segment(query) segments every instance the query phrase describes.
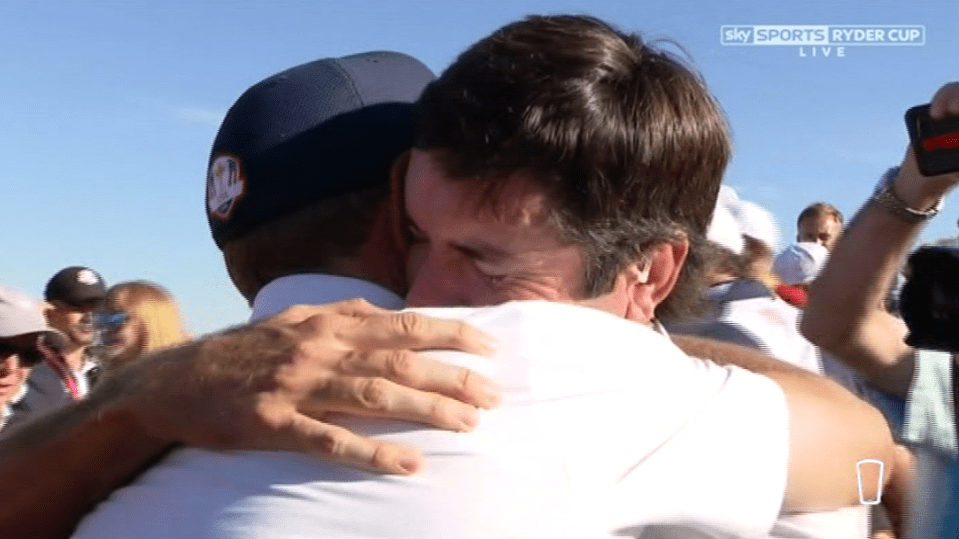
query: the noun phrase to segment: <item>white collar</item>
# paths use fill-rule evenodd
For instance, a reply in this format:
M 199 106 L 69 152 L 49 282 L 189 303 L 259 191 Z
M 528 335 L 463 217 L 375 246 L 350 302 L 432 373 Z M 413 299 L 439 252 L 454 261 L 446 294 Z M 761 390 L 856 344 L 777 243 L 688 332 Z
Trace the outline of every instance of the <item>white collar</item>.
M 9 419 L 13 414 L 12 406 L 23 399 L 27 391 L 27 384 L 24 383 L 16 395 L 10 399 L 7 404 L 3 405 L 0 409 L 0 430 L 4 427 Z
M 25 381 L 19 390 L 16 395 L 15 395 L 9 400 L 8 404 L 11 405 L 18 403 L 24 398 L 27 392 L 28 387 Z
M 285 276 L 271 281 L 258 292 L 254 300 L 251 321 L 256 321 L 276 314 L 291 306 L 299 304 L 324 304 L 357 298 L 361 298 L 376 306 L 391 310 L 399 310 L 405 308 L 405 301 L 398 295 L 374 283 L 358 279 L 317 273 Z

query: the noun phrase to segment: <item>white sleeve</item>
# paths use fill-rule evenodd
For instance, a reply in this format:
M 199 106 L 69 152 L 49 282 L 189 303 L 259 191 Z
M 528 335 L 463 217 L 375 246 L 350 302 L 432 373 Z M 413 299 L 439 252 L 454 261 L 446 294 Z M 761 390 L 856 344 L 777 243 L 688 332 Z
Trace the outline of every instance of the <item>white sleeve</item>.
M 641 504 L 641 507 L 621 507 L 625 525 L 632 513 L 650 521 L 692 525 L 704 529 L 734 531 L 738 537 L 761 536 L 769 532 L 779 515 L 785 494 L 789 452 L 789 414 L 784 393 L 778 384 L 770 379 L 733 366 L 724 367 L 702 360 L 699 374 L 709 378 L 722 377 L 709 394 L 697 402 L 697 409 L 691 410 L 681 428 L 623 477 L 618 486 L 621 492 L 614 498 L 624 503 Z M 667 412 L 665 410 L 645 410 L 643 414 Z

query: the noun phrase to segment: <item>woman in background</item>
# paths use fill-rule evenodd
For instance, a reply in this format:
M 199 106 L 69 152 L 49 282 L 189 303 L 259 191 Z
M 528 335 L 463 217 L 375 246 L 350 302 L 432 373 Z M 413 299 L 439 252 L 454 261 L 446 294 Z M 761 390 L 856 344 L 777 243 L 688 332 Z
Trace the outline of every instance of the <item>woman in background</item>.
M 156 283 L 141 280 L 122 282 L 108 289 L 101 318 L 103 348 L 101 357 L 107 370 L 113 369 L 133 360 L 150 351 L 182 343 L 192 338 L 186 330 L 175 299 L 166 289 Z

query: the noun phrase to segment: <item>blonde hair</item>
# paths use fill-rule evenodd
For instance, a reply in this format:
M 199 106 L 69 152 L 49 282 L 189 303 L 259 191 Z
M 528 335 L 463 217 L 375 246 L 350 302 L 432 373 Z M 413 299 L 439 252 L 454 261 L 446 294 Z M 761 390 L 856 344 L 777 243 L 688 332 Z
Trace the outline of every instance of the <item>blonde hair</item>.
M 139 280 L 119 283 L 109 288 L 105 301 L 107 307 L 127 312 L 130 317 L 130 323 L 135 325 L 139 337 L 129 354 L 124 354 L 128 361 L 154 350 L 182 343 L 193 338 L 186 330 L 175 299 L 164 287 L 149 281 Z

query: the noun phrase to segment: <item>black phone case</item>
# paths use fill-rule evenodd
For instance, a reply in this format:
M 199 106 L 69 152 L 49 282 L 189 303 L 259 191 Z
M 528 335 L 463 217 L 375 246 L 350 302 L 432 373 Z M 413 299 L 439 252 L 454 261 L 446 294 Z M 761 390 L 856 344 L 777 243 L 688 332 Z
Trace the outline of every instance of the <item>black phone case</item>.
M 910 108 L 904 116 L 913 150 L 915 154 L 920 172 L 926 176 L 931 176 L 959 171 L 959 117 L 951 117 L 943 120 L 933 121 L 929 115 L 930 105 L 926 104 Z

